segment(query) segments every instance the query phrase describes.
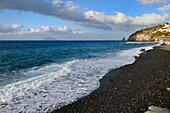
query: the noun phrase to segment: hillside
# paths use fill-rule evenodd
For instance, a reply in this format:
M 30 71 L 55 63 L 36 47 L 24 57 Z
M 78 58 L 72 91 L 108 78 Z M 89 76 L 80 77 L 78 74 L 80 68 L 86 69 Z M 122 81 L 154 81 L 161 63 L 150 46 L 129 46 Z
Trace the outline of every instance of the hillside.
M 170 21 L 169 23 L 163 24 L 159 24 L 159 25 L 144 29 L 141 30 L 136 32 L 131 35 L 130 35 L 128 40 L 133 41 L 170 41 Z

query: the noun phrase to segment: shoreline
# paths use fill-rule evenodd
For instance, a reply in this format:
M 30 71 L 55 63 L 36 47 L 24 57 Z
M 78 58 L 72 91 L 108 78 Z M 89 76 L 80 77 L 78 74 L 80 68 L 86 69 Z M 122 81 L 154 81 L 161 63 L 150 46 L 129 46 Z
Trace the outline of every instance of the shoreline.
M 78 101 L 74 102 L 71 104 L 64 106 L 59 109 L 53 111 L 52 113 L 56 113 L 77 112 L 91 112 L 89 113 L 96 112 L 143 112 L 147 111 L 149 106 L 154 105 L 156 106 L 170 109 L 170 93 L 165 89 L 170 87 L 170 69 L 170 55 L 170 48 L 167 46 L 162 46 L 158 47 L 154 47 L 154 49 L 145 52 L 141 54 L 140 55 L 133 64 L 126 65 L 117 69 L 113 69 L 106 74 L 100 81 L 100 87 L 87 96 L 78 100 Z

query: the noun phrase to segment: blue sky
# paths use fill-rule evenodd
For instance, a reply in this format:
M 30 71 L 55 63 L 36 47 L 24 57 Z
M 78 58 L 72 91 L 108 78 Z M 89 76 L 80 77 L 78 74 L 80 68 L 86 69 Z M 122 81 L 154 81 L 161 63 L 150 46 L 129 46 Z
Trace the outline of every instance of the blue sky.
M 137 30 L 162 23 L 169 22 L 170 0 L 128 0 L 128 2 L 124 0 L 74 0 L 70 1 L 66 0 L 13 0 L 6 0 L 1 2 L 0 7 L 0 40 L 39 40 L 45 39 L 50 37 L 59 40 L 109 40 L 120 39 L 127 36 Z

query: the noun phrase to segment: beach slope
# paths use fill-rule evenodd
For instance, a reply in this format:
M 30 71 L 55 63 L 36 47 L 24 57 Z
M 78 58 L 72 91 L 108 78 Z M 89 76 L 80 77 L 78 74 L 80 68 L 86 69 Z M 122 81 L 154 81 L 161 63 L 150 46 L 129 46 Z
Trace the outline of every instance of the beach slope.
M 100 88 L 99 88 L 93 92 L 88 96 L 81 99 L 69 105 L 65 106 L 60 109 L 53 111 L 53 113 L 100 113 L 98 112 L 106 113 L 117 112 L 142 113 L 146 111 L 147 111 L 149 106 L 156 106 L 170 109 L 170 92 L 167 90 L 170 86 L 170 51 L 169 47 L 166 46 L 162 47 L 164 46 L 160 47 L 156 47 L 152 50 L 143 53 L 133 64 L 127 65 L 117 69 L 112 70 L 108 73 L 105 76 L 100 82 L 101 83 Z

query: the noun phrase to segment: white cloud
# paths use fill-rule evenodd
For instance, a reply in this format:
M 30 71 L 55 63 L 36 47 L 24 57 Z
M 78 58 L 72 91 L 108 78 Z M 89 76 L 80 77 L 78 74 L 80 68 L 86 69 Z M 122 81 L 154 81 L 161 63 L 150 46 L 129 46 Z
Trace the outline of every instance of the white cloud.
M 144 26 L 150 25 L 154 25 L 159 23 L 163 23 L 166 22 L 167 19 L 169 19 L 169 14 L 159 15 L 155 13 L 151 13 L 153 14 L 145 14 L 142 16 L 138 16 L 133 19 L 132 24 Z
M 104 12 L 100 12 L 92 11 L 92 10 L 84 13 L 84 14 L 86 18 L 93 21 L 94 22 L 99 23 L 103 24 L 101 23 L 106 23 L 111 24 L 109 23 L 118 24 L 122 24 L 123 22 L 123 24 L 128 22 L 131 18 L 131 17 L 124 14 L 120 12 L 117 12 L 117 14 L 112 16 L 108 16 L 103 13 Z
M 142 4 L 146 5 L 155 4 L 160 4 L 165 3 L 169 0 L 137 0 Z
M 67 40 L 71 38 L 78 38 L 76 39 L 83 37 L 82 39 L 84 38 L 85 32 L 82 32 L 80 29 L 76 28 L 70 28 L 66 26 L 59 27 L 57 26 L 42 26 L 39 28 L 30 28 L 24 31 L 24 29 L 19 29 L 14 31 L 10 30 L 7 31 L 9 32 L 0 32 L 0 40 L 7 40 L 5 39 L 12 40 L 31 40 L 29 39 L 33 40 L 37 40 L 41 39 L 39 40 L 48 39 L 56 39 Z M 13 24 L 13 28 L 19 28 L 16 25 L 18 24 Z M 0 24 L 0 30 L 4 28 Z M 9 25 L 2 25 L 5 26 L 11 26 Z M 87 36 L 87 31 L 86 34 Z
M 22 31 L 21 28 L 22 25 L 17 24 L 14 24 L 10 25 L 0 25 L 0 35 L 19 35 L 34 34 L 39 34 L 54 35 L 79 35 L 84 33 L 79 29 L 75 28 L 70 28 L 66 26 L 60 27 L 47 26 L 43 26 L 37 29 L 35 29 L 31 28 L 25 31 Z
M 0 33 L 14 33 L 19 31 L 22 27 L 22 25 L 16 23 L 14 24 L 7 25 L 5 24 L 0 24 Z
M 27 11 L 27 12 L 30 11 L 36 13 L 42 14 L 44 15 L 53 16 L 64 20 L 68 20 L 72 22 L 79 23 L 87 22 L 88 21 L 92 21 L 84 17 L 84 13 L 77 10 L 80 7 L 74 4 L 74 3 L 70 1 L 66 2 L 65 3 L 60 0 L 52 0 L 52 2 L 50 3 L 43 0 L 9 0 L 2 0 L 0 4 L 0 10 L 10 9 L 10 10 Z M 81 24 L 88 27 L 93 27 L 101 29 L 105 29 L 107 25 L 99 25 L 101 24 L 95 25 L 88 25 Z M 110 27 L 109 29 L 111 29 Z
M 161 11 L 170 10 L 170 4 L 169 4 L 167 5 L 166 5 L 162 7 L 161 7 L 157 9 Z
M 133 17 L 120 12 L 118 12 L 114 15 L 106 15 L 106 14 L 102 12 L 92 11 L 92 10 L 84 12 L 80 12 L 78 9 L 80 6 L 75 5 L 74 3 L 70 1 L 65 3 L 60 0 L 54 0 L 50 3 L 43 0 L 2 0 L 0 4 L 0 10 L 11 9 L 11 10 L 28 11 L 32 11 L 32 12 L 50 16 L 53 16 L 61 19 L 70 21 L 76 24 L 83 26 L 107 30 L 111 30 L 116 27 L 117 28 L 125 30 L 135 29 L 141 27 L 145 27 L 165 22 L 169 19 L 169 15 L 167 14 L 161 15 L 154 13 L 150 14 L 146 14 L 139 16 Z M 162 3 L 166 1 L 164 0 L 138 0 L 142 3 L 146 5 L 154 3 Z M 51 30 L 47 32 L 55 32 L 57 28 L 56 29 L 50 27 L 45 29 L 49 29 Z
M 26 30 L 22 29 L 20 29 L 14 32 L 13 31 L 5 32 L 0 32 L 0 40 L 32 40 L 54 40 L 52 39 L 61 40 L 83 40 L 85 39 L 92 40 L 92 36 L 91 38 L 92 35 L 94 40 L 95 39 L 100 37 L 102 36 L 97 34 L 99 33 L 84 31 L 79 30 L 81 29 L 75 28 L 71 28 L 67 26 L 57 27 L 59 26 L 42 26 L 38 28 L 30 28 Z M 4 29 L 1 26 L 0 24 L 0 29 Z M 3 25 L 6 26 L 11 26 L 9 25 Z
M 118 28 L 126 30 L 135 29 L 137 27 L 145 27 L 157 24 L 166 22 L 167 20 L 168 18 L 169 20 L 169 16 L 168 14 L 160 15 L 155 13 L 149 14 L 145 14 L 141 16 L 138 16 L 134 17 L 126 15 L 120 12 L 118 12 L 114 15 L 112 16 L 108 16 L 103 13 L 99 12 L 91 11 L 89 11 L 85 13 L 86 18 L 92 20 L 90 21 L 94 21 L 92 22 L 98 24 L 111 25 L 113 27 L 120 27 Z
M 60 27 L 47 26 L 43 26 L 37 29 L 35 29 L 31 28 L 33 29 L 29 29 L 25 32 L 21 32 L 24 34 L 40 33 L 44 33 L 55 34 L 59 35 L 74 34 L 81 34 L 83 33 L 79 30 L 81 29 L 74 28 L 70 28 L 66 26 Z

